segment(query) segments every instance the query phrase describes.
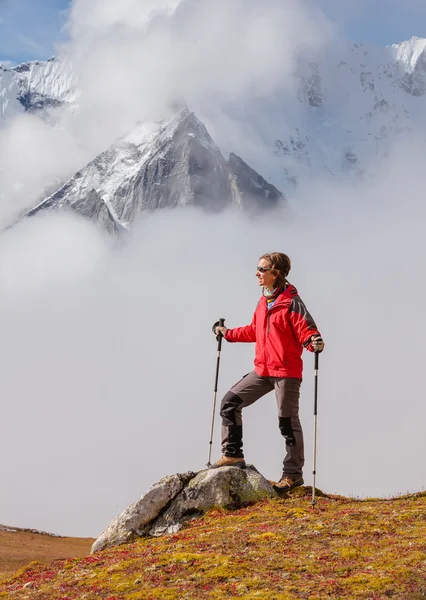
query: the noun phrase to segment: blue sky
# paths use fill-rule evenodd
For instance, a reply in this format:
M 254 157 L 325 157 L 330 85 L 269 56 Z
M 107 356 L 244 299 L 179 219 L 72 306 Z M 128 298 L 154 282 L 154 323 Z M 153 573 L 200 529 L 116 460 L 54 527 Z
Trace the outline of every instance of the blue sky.
M 320 5 L 329 16 L 337 23 L 342 35 L 348 39 L 361 43 L 370 42 L 384 45 L 406 40 L 413 36 L 426 37 L 426 0 L 315 0 L 315 4 Z M 0 60 L 16 62 L 48 58 L 55 53 L 55 41 L 60 40 L 63 34 L 61 30 L 66 19 L 66 11 L 70 4 L 70 0 L 0 0 Z M 216 0 L 226 2 L 232 2 L 232 0 Z
M 344 37 L 357 43 L 374 43 L 380 45 L 388 45 L 407 40 L 414 36 L 419 37 L 426 37 L 426 0 L 314 0 L 315 4 L 320 5 L 324 11 L 333 21 L 337 23 Z
M 70 4 L 69 0 L 0 0 L 0 60 L 4 61 L 21 62 L 28 60 L 45 59 L 53 55 L 55 51 L 54 45 L 55 41 L 61 38 L 61 30 L 66 19 L 65 12 Z

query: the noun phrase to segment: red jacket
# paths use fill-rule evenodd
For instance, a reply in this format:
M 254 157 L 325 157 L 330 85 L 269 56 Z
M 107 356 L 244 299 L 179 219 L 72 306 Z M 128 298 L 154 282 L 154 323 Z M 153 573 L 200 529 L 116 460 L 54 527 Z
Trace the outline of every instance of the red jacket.
M 262 296 L 257 305 L 251 324 L 246 326 L 227 330 L 225 340 L 232 342 L 256 342 L 255 371 L 259 376 L 270 377 L 302 378 L 303 365 L 302 356 L 303 346 L 313 351 L 309 341 L 311 336 L 320 334 L 313 319 L 307 310 L 295 287 L 289 284 L 286 288 L 277 298 L 272 307 L 268 311 L 266 298 Z

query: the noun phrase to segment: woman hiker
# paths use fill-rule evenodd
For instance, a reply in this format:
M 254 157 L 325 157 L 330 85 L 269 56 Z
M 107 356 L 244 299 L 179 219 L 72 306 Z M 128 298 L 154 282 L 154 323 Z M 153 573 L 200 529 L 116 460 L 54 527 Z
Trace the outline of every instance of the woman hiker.
M 229 329 L 216 323 L 212 328 L 215 335 L 222 335 L 228 342 L 256 342 L 255 370 L 246 375 L 227 392 L 222 401 L 220 414 L 222 418 L 222 458 L 209 468 L 234 466 L 242 468 L 246 466 L 243 451 L 242 409 L 252 404 L 274 389 L 278 408 L 279 428 L 286 441 L 286 455 L 284 459 L 282 476 L 274 488 L 284 492 L 303 484 L 304 448 L 303 434 L 299 416 L 299 398 L 303 366 L 301 355 L 304 347 L 313 352 L 322 352 L 324 343 L 315 323 L 294 286 L 286 280 L 292 266 L 289 257 L 283 253 L 273 252 L 259 258 L 256 274 L 259 284 L 263 289 L 263 294 L 259 301 L 250 325 Z

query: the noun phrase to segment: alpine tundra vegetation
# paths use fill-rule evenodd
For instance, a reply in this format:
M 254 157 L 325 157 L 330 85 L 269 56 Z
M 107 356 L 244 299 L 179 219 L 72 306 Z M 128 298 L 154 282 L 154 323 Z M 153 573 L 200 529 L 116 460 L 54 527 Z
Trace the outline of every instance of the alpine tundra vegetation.
M 183 599 L 308 600 L 364 599 L 369 600 L 421 600 L 426 597 L 426 548 L 425 533 L 426 493 L 385 500 L 375 499 L 357 500 L 322 494 L 314 511 L 309 504 L 311 489 L 300 487 L 281 498 L 270 498 L 237 510 L 213 509 L 201 518 L 195 518 L 182 530 L 170 535 L 143 538 L 133 542 L 104 550 L 89 557 L 55 561 L 48 566 L 36 561 L 0 584 L 0 598 L 22 600 L 98 600 L 179 600 Z

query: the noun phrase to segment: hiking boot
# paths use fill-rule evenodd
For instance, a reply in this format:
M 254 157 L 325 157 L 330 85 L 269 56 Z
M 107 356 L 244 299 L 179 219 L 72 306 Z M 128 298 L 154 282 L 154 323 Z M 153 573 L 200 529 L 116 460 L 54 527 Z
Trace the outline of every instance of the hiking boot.
M 304 483 L 303 477 L 298 475 L 293 476 L 283 475 L 279 482 L 273 484 L 273 486 L 277 491 L 282 492 L 287 492 L 295 487 L 303 485 Z
M 233 467 L 244 468 L 246 467 L 246 463 L 243 457 L 231 457 L 223 455 L 217 462 L 208 467 L 210 469 L 233 466 Z

